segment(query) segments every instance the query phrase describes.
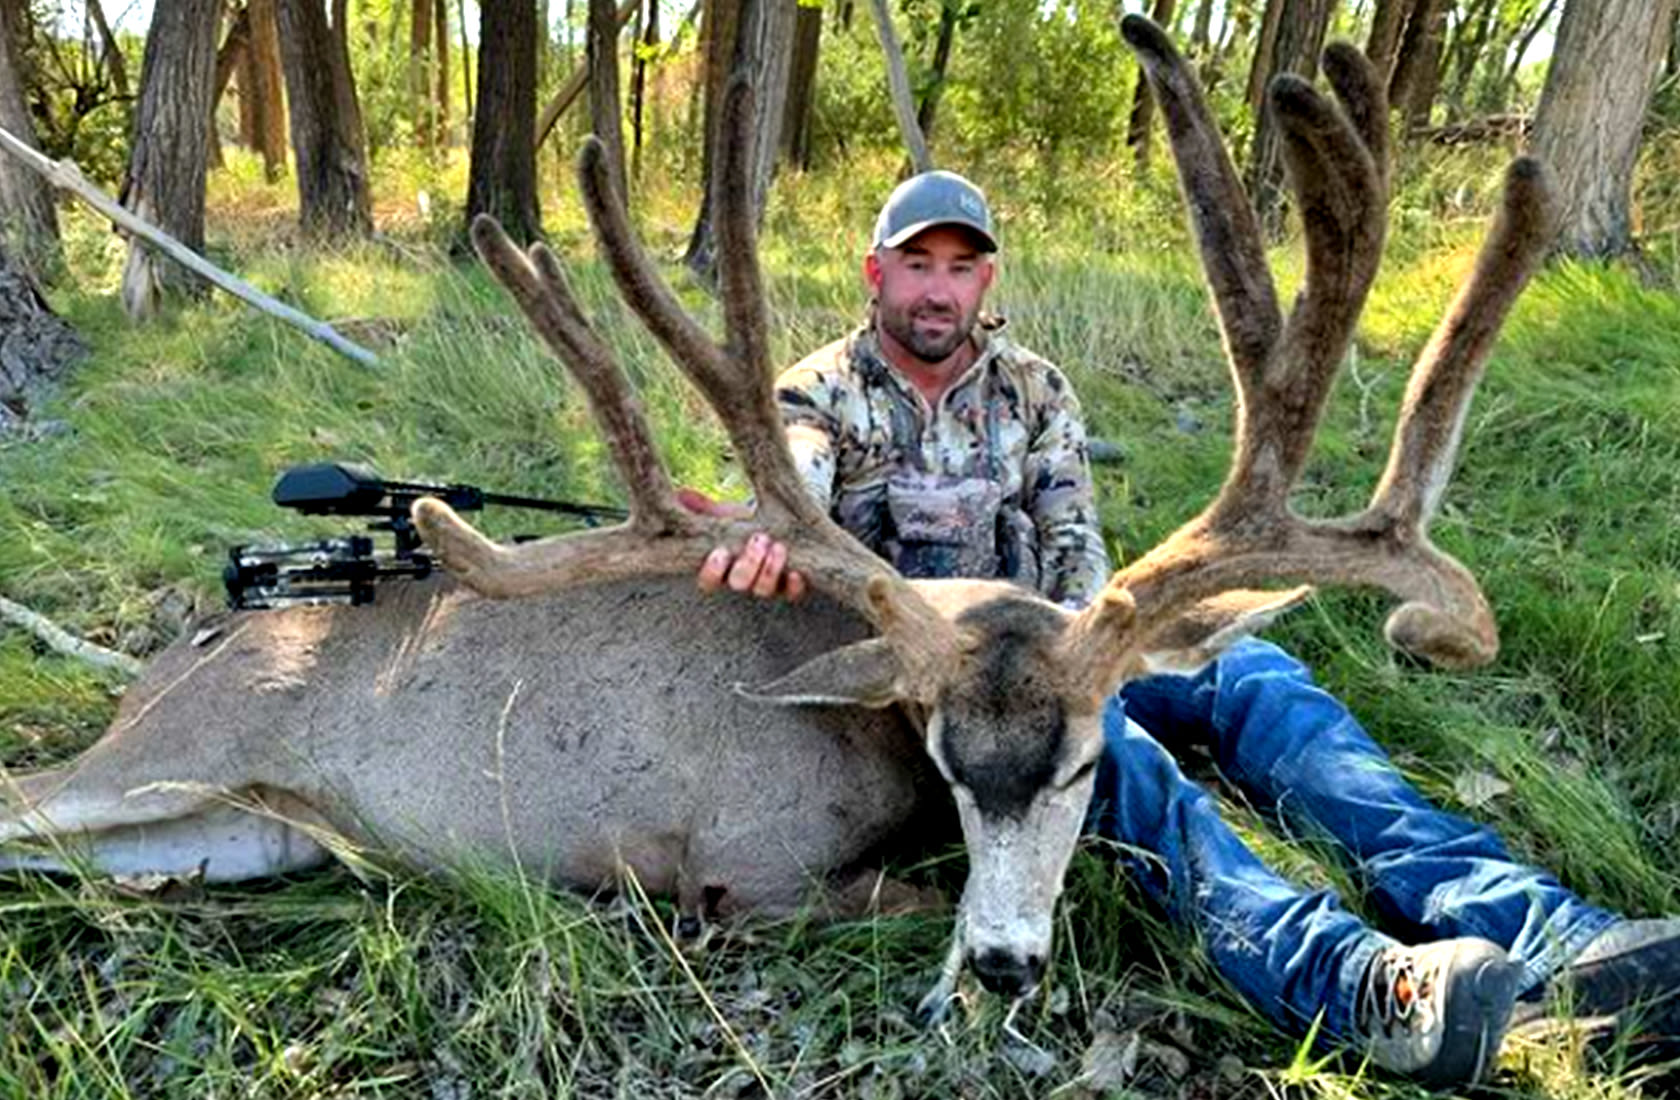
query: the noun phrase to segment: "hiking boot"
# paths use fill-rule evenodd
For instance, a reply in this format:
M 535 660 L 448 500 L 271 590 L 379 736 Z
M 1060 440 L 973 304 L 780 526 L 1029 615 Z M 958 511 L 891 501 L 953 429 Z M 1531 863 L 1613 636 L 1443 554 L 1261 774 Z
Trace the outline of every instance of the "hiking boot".
M 1546 983 L 1537 996 L 1518 1005 L 1511 1030 L 1526 1037 L 1541 1037 L 1563 1029 L 1583 1032 L 1590 1046 L 1603 1047 L 1623 1037 L 1644 1054 L 1665 1053 L 1680 1046 L 1680 918 L 1620 920 L 1601 933 Z
M 1374 1064 L 1434 1088 L 1472 1084 L 1480 1078 L 1497 1055 L 1514 1003 L 1522 969 L 1498 945 L 1476 938 L 1458 938 L 1417 946 L 1393 946 L 1382 951 L 1373 960 L 1361 984 L 1355 1018 L 1358 1039 Z

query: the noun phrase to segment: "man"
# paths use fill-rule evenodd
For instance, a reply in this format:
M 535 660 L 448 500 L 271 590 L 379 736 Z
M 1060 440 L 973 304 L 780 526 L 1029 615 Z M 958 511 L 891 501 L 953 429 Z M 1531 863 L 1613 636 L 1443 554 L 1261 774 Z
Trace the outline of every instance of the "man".
M 1222 976 L 1279 1024 L 1299 1035 L 1317 1021 L 1323 1035 L 1369 1053 L 1375 1063 L 1435 1086 L 1472 1082 L 1489 1066 L 1511 1021 L 1548 1020 L 1562 1002 L 1579 1016 L 1616 1017 L 1661 1002 L 1644 1021 L 1672 1032 L 1680 982 L 1680 920 L 1631 921 L 1586 904 L 1542 871 L 1515 863 L 1492 832 L 1432 807 L 1412 789 L 1338 701 L 1315 686 L 1304 667 L 1273 645 L 1247 640 L 1192 676 L 1156 676 L 1126 685 L 1104 713 L 1105 749 L 1090 815 L 1091 828 L 1143 857 L 1130 861 L 1149 894 L 1202 938 Z M 1002 323 L 980 313 L 995 275 L 993 221 L 981 191 L 954 173 L 931 171 L 898 186 L 881 211 L 863 270 L 872 305 L 865 325 L 785 372 L 777 385 L 790 445 L 811 490 L 846 528 L 910 577 L 1009 577 L 1073 608 L 1096 596 L 1111 573 L 1096 516 L 1078 399 L 1058 369 L 1012 343 Z M 1416 947 L 1365 926 L 1328 891 L 1304 891 L 1272 873 L 1221 820 L 1209 795 L 1183 776 L 1167 746 L 1211 746 L 1221 771 L 1261 808 L 1341 845 L 1368 887 L 1386 923 Z M 786 549 L 759 534 L 739 551 L 718 547 L 700 569 L 700 586 L 798 599 L 806 581 L 786 568 Z M 688 507 L 725 515 L 735 507 L 687 493 Z

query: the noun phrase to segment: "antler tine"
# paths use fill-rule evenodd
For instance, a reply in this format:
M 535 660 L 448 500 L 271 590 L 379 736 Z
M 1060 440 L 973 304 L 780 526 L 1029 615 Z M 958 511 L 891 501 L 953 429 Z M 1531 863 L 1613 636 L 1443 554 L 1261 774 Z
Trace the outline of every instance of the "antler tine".
M 1272 81 L 1269 104 L 1280 127 L 1285 161 L 1301 215 L 1307 255 L 1306 280 L 1286 323 L 1276 354 L 1267 365 L 1264 397 L 1239 408 L 1236 455 L 1225 495 L 1230 507 L 1271 510 L 1282 507 L 1306 460 L 1324 407 L 1380 262 L 1386 226 L 1386 193 L 1372 157 L 1347 116 L 1302 79 L 1286 74 Z
M 1333 47 L 1324 64 L 1343 106 L 1339 111 L 1298 78 L 1279 78 L 1270 90 L 1307 236 L 1309 267 L 1306 285 L 1267 366 L 1264 384 L 1240 395 L 1260 402 L 1239 412 L 1239 443 L 1233 473 L 1211 506 L 1112 579 L 1103 600 L 1083 614 L 1090 654 L 1107 644 L 1103 667 L 1119 667 L 1171 633 L 1177 617 L 1234 592 L 1240 606 L 1264 607 L 1266 598 L 1249 590 L 1288 581 L 1381 587 L 1404 601 L 1384 627 L 1390 643 L 1449 668 L 1489 662 L 1498 652 L 1498 635 L 1490 607 L 1470 571 L 1430 543 L 1427 529 L 1454 464 L 1469 401 L 1504 317 L 1549 246 L 1557 215 L 1544 167 L 1522 158 L 1509 168 L 1504 202 L 1474 272 L 1414 369 L 1385 473 L 1366 509 L 1352 516 L 1306 521 L 1290 511 L 1286 496 L 1304 459 L 1321 409 L 1380 261 L 1386 218 L 1386 114 L 1374 72 L 1350 47 Z M 1135 43 L 1153 38 L 1128 21 L 1128 38 Z M 1207 262 L 1217 297 L 1222 268 Z M 1125 616 L 1121 595 L 1132 599 L 1136 612 Z M 1185 184 L 1193 208 L 1197 192 Z
M 1281 312 L 1257 221 L 1196 79 L 1163 30 L 1141 15 L 1126 15 L 1121 22 L 1122 33 L 1144 67 L 1164 121 L 1204 267 L 1218 312 L 1241 403 L 1257 397 L 1264 366 L 1276 346 L 1282 326 Z
M 1404 532 L 1425 528 L 1435 512 L 1454 465 L 1471 394 L 1482 375 L 1493 341 L 1519 294 L 1548 251 L 1557 230 L 1559 210 L 1547 167 L 1532 157 L 1520 157 L 1507 168 L 1503 201 L 1471 276 L 1414 366 L 1386 470 L 1368 508 L 1369 515 L 1386 519 Z
M 660 458 L 642 408 L 611 353 L 582 313 L 551 251 L 542 243 L 534 244 L 527 258 L 494 219 L 481 213 L 471 224 L 471 239 L 478 254 L 499 281 L 508 290 L 535 329 L 581 384 L 631 499 L 631 527 L 648 533 L 689 527 L 686 514 L 676 503 L 670 479 Z
M 756 143 L 754 120 L 756 97 L 751 81 L 739 73 L 730 80 L 723 99 L 716 150 L 719 163 L 719 175 L 715 193 L 719 280 L 730 351 L 744 372 L 767 375 L 771 365 L 767 339 L 768 311 L 757 256 L 753 169 Z
M 787 449 L 764 348 L 764 308 L 755 259 L 743 259 L 739 251 L 754 249 L 748 207 L 746 236 L 737 231 L 725 246 L 732 255 L 725 298 L 733 337 L 744 329 L 755 329 L 758 348 L 747 351 L 759 361 L 757 367 L 715 344 L 709 335 L 686 313 L 645 254 L 611 185 L 609 167 L 600 143 L 589 138 L 580 157 L 580 175 L 587 207 L 603 253 L 628 304 L 702 393 L 723 424 L 757 495 L 760 518 L 770 527 L 786 520 L 815 525 L 827 519 L 810 499 Z M 728 193 L 746 170 L 734 141 L 720 147 L 725 173 L 721 190 Z M 745 98 L 735 94 L 736 116 L 752 107 L 750 92 Z M 730 202 L 720 195 L 720 232 Z

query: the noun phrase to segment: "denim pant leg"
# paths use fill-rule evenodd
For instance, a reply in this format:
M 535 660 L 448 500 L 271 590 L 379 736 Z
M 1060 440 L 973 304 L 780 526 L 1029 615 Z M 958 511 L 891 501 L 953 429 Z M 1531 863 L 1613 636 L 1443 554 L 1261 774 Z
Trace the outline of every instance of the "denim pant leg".
M 1506 948 L 1525 968 L 1526 989 L 1535 989 L 1617 917 L 1582 901 L 1546 872 L 1516 862 L 1491 830 L 1434 807 L 1414 789 L 1339 701 L 1316 685 L 1304 665 L 1274 645 L 1254 640 L 1241 642 L 1194 676 L 1155 676 L 1127 685 L 1122 694 L 1133 717 L 1154 729 L 1209 741 L 1221 771 L 1261 808 L 1295 828 L 1331 839 L 1347 852 L 1390 931 L 1416 942 L 1468 935 L 1485 938 Z
M 1092 831 L 1124 848 L 1123 860 L 1154 900 L 1177 921 L 1199 933 L 1219 973 L 1269 1018 L 1293 1034 L 1301 1035 L 1322 1011 L 1322 1031 L 1329 1037 L 1350 1036 L 1358 984 L 1375 952 L 1395 942 L 1367 928 L 1328 891 L 1302 891 L 1267 868 L 1218 815 L 1216 801 L 1182 774 L 1173 756 L 1141 727 L 1127 719 L 1124 705 L 1115 697 L 1104 712 L 1105 753 L 1101 759 L 1089 823 Z

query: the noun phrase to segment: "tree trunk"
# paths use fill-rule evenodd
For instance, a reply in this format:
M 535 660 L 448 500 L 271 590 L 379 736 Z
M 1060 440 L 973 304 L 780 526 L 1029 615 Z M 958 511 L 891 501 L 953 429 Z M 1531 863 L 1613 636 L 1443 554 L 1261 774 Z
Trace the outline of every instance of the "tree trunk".
M 125 207 L 197 252 L 203 252 L 207 148 L 221 0 L 176 0 L 157 5 L 147 36 L 130 158 L 120 198 Z M 130 318 L 142 319 L 156 312 L 166 291 L 201 293 L 204 284 L 140 242 L 131 239 L 122 282 L 123 305 Z
M 235 17 L 216 56 L 207 135 L 207 164 L 212 168 L 219 168 L 224 164 L 217 121 L 220 104 L 235 73 L 247 66 L 249 54 L 249 9 L 241 9 Z M 243 106 L 240 119 L 243 127 Z
M 1434 104 L 1440 88 L 1442 75 L 1442 60 L 1450 11 L 1453 4 L 1449 3 L 1436 5 L 1415 60 L 1413 78 L 1402 105 L 1405 131 L 1409 133 L 1429 127 Z
M 1191 41 L 1192 50 L 1197 57 L 1205 60 L 1212 48 L 1212 20 L 1214 8 L 1214 0 L 1200 0 L 1196 10 Z
M 1262 90 L 1278 73 L 1295 73 L 1309 80 L 1315 77 L 1335 0 L 1270 0 L 1266 19 L 1272 20 L 1272 7 L 1279 7 L 1271 67 L 1261 83 Z M 1275 236 L 1281 231 L 1284 206 L 1283 166 L 1277 128 L 1268 105 L 1260 111 L 1249 169 L 1248 189 L 1261 223 L 1268 233 Z
M 515 240 L 528 244 L 542 234 L 537 194 L 535 146 L 537 24 L 535 0 L 503 0 L 481 5 L 477 102 L 474 118 L 466 224 L 481 212 L 495 217 Z
M 113 89 L 118 97 L 126 99 L 130 94 L 125 58 L 102 9 L 100 0 L 87 0 L 87 13 L 101 38 L 101 50 L 100 63 L 110 74 Z
M 638 36 L 640 47 L 636 50 L 633 65 L 632 88 L 633 173 L 639 178 L 646 116 L 647 76 L 649 58 L 659 43 L 658 0 L 643 0 Z
M 888 79 L 890 96 L 911 163 L 913 171 L 920 173 L 932 170 L 933 163 L 926 139 L 918 124 L 905 60 L 886 0 L 871 0 L 871 8 L 882 50 Z
M 1498 0 L 1471 0 L 1470 5 L 1462 14 L 1442 71 L 1450 69 L 1451 77 L 1447 85 L 1446 100 L 1449 119 L 1461 118 L 1466 109 L 1472 80 L 1476 69 L 1481 63 L 1493 32 L 1493 23 L 1498 9 Z
M 1286 11 L 1295 0 L 1265 0 L 1260 27 L 1256 40 L 1256 46 L 1250 70 L 1245 99 L 1251 111 L 1258 115 L 1262 112 L 1266 87 L 1272 75 L 1282 70 L 1274 64 L 1277 39 Z
M 610 176 L 619 196 L 628 208 L 629 202 L 619 86 L 618 27 L 614 0 L 588 0 L 586 47 L 586 61 L 589 73 L 589 100 L 592 131 L 604 146 Z
M 242 100 L 242 133 L 247 99 L 251 110 L 251 131 L 245 141 L 263 157 L 265 178 L 272 184 L 285 175 L 287 164 L 287 121 L 276 0 L 248 0 L 246 11 L 249 17 L 251 35 L 246 64 L 240 73 Z
M 434 132 L 433 138 L 435 146 L 440 150 L 448 147 L 450 142 L 449 75 L 449 60 L 450 50 L 447 0 L 435 0 L 433 7 L 434 25 L 434 106 L 433 110 Z
M 1388 95 L 1391 110 L 1401 111 L 1409 101 L 1410 93 L 1421 72 L 1437 10 L 1445 0 L 1409 0 L 1409 6 L 1399 31 L 1398 43 L 1389 75 Z
M 1622 255 L 1633 247 L 1631 188 L 1645 114 L 1669 44 L 1679 0 L 1566 0 L 1552 60 L 1535 118 L 1532 150 L 1553 167 L 1565 212 L 1558 250 L 1585 258 Z
M 368 234 L 372 229 L 365 137 L 347 54 L 326 20 L 322 0 L 278 0 L 278 21 L 300 200 L 300 223 L 307 234 L 318 237 Z
M 706 109 L 708 140 L 704 196 L 684 261 L 703 280 L 711 282 L 715 273 L 715 242 L 712 224 L 718 158 L 712 153 L 725 78 L 731 72 L 745 73 L 756 91 L 752 203 L 756 216 L 762 218 L 779 146 L 779 130 L 785 111 L 796 4 L 795 0 L 717 0 L 712 9 L 716 15 L 735 4 L 731 18 L 720 17 L 708 45 L 708 101 Z M 719 77 L 713 85 L 714 63 Z
M 811 124 L 820 49 L 823 8 L 800 5 L 797 11 L 785 114 L 782 124 L 781 140 L 784 159 L 788 164 L 801 169 L 809 168 L 811 151 Z
M 414 141 L 417 147 L 424 148 L 430 144 L 435 134 L 434 120 L 431 116 L 432 104 L 430 61 L 433 27 L 432 0 L 410 0 L 409 53 L 407 67 L 409 110 Z
M 1133 151 L 1136 171 L 1141 175 L 1147 173 L 1151 157 L 1151 126 L 1154 103 L 1145 72 L 1140 64 L 1138 71 L 1132 107 L 1128 124 L 1127 144 Z M 1165 28 L 1173 17 L 1177 0 L 1154 0 L 1149 18 Z
M 1402 34 L 1412 10 L 1416 7 L 1416 0 L 1377 0 L 1365 52 L 1376 70 L 1380 79 L 1386 82 L 1392 73 Z
M 925 141 L 930 141 L 947 77 L 960 10 L 960 0 L 943 0 L 927 90 L 917 110 L 918 126 Z
M 63 260 L 53 192 L 44 179 L 9 156 L 0 153 L 0 249 L 9 253 L 14 266 L 42 281 L 56 274 Z M 0 2 L 0 125 L 31 146 L 36 145 L 32 121 L 28 112 L 21 72 L 16 62 L 15 35 L 23 29 L 13 26 L 14 13 Z
M 4 438 L 28 413 L 31 406 L 86 350 L 72 329 L 51 311 L 29 272 L 19 265 L 0 239 L 0 438 Z

